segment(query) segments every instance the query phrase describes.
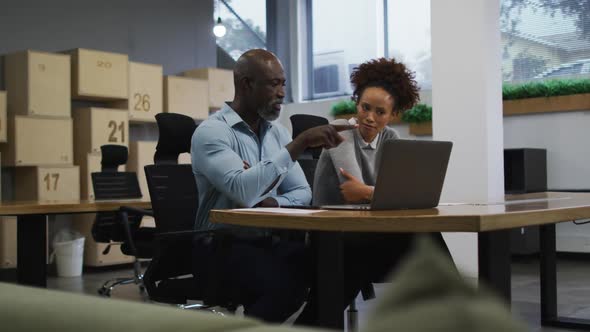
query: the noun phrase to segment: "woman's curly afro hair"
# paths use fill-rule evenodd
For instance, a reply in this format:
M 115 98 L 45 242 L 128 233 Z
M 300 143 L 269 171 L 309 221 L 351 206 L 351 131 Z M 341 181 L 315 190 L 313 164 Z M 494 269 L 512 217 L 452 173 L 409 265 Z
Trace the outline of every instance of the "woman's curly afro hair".
M 365 89 L 369 87 L 380 87 L 389 93 L 394 99 L 394 113 L 400 113 L 413 107 L 419 100 L 418 86 L 415 80 L 415 75 L 402 63 L 398 62 L 394 59 L 378 58 L 364 63 L 359 66 L 354 68 L 350 80 L 354 88 L 352 98 L 357 104 Z

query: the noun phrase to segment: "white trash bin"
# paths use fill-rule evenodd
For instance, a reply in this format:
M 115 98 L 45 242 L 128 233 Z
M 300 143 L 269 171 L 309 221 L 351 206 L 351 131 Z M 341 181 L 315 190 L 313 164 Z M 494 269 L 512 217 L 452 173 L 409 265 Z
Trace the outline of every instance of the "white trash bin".
M 54 250 L 52 254 L 52 258 L 55 256 L 57 268 L 57 275 L 60 277 L 72 277 L 81 276 L 82 272 L 83 261 L 84 241 L 86 239 L 76 232 L 62 230 L 54 237 L 53 246 Z

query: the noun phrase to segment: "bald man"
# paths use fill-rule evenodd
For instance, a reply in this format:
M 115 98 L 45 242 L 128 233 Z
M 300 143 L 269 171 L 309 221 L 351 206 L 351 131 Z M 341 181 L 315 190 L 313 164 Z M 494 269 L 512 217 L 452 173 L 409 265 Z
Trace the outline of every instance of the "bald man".
M 215 224 L 209 222 L 209 210 L 214 209 L 224 209 L 259 206 L 310 205 L 311 191 L 303 172 L 296 160 L 305 149 L 311 147 L 331 148 L 341 143 L 343 139 L 338 132 L 356 127 L 347 125 L 341 126 L 328 125 L 309 129 L 292 141 L 288 130 L 279 124 L 271 122 L 279 117 L 285 93 L 284 88 L 286 81 L 283 66 L 273 53 L 261 49 L 246 51 L 237 61 L 234 71 L 235 95 L 233 101 L 225 103 L 221 110 L 199 125 L 193 136 L 191 149 L 192 165 L 199 193 L 199 208 L 196 219 L 196 230 L 215 230 L 224 229 L 223 235 L 199 236 L 194 240 L 193 269 L 195 274 L 209 280 L 205 286 L 211 297 L 223 297 L 231 302 L 244 305 L 246 315 L 273 322 L 283 322 L 302 305 L 307 289 L 305 273 L 307 262 L 303 243 L 279 239 L 266 229 Z

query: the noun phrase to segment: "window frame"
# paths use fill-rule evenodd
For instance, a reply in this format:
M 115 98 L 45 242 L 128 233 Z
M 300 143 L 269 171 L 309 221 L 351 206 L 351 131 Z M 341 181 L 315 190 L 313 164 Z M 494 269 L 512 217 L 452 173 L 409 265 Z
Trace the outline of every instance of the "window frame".
M 298 48 L 301 50 L 297 56 L 303 57 L 298 63 L 300 70 L 293 70 L 290 72 L 297 72 L 297 83 L 299 90 L 298 94 L 293 93 L 294 101 L 299 102 L 308 102 L 339 98 L 350 95 L 347 93 L 317 93 L 313 94 L 315 89 L 314 82 L 313 35 L 314 31 L 313 20 L 313 1 L 322 1 L 320 0 L 299 0 L 298 4 L 300 8 L 297 12 L 299 26 L 296 32 L 300 38 L 294 38 L 299 41 Z M 375 0 L 376 7 L 375 10 L 378 11 L 381 2 L 383 16 L 382 18 L 382 38 L 380 46 L 378 41 L 378 48 L 382 48 L 377 57 L 383 56 L 389 58 L 388 28 L 388 15 L 387 11 L 388 5 L 388 0 Z

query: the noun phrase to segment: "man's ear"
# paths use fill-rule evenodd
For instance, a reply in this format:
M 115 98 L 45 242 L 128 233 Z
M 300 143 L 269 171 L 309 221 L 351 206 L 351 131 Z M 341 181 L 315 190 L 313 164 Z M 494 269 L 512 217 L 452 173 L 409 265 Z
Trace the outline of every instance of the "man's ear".
M 242 89 L 247 91 L 252 90 L 253 86 L 253 81 L 248 77 L 242 77 L 239 81 L 240 86 Z

